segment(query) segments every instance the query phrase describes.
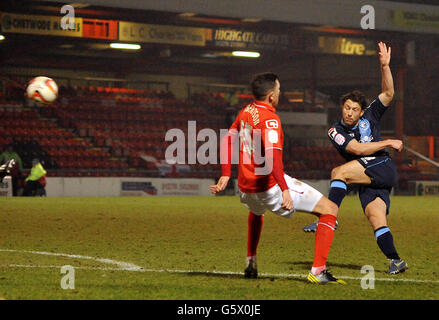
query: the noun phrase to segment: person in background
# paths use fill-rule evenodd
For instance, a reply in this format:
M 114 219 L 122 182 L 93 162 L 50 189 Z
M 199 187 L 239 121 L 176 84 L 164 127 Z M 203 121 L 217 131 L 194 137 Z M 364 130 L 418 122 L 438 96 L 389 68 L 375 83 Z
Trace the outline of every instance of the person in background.
M 12 170 L 16 164 L 15 160 L 13 159 L 11 159 L 4 163 L 5 164 L 0 165 L 0 183 L 2 183 L 5 176 L 10 175 Z
M 9 144 L 6 148 L 0 155 L 0 165 L 8 163 L 11 160 L 15 160 L 8 173 L 12 178 L 12 182 L 13 196 L 17 196 L 18 186 L 18 181 L 23 171 L 22 159 L 21 158 L 18 154 L 19 153 L 15 152 L 12 144 Z
M 45 189 L 46 181 L 46 177 L 45 177 L 47 173 L 38 159 L 36 158 L 32 160 L 32 167 L 31 171 L 29 175 L 25 181 L 25 186 L 23 196 L 46 195 Z

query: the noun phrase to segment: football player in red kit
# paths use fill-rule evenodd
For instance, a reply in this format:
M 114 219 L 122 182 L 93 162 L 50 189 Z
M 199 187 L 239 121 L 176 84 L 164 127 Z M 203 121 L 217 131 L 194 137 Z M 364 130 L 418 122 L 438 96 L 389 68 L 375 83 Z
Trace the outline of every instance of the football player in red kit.
M 281 122 L 276 112 L 280 94 L 280 83 L 277 75 L 270 73 L 263 73 L 255 76 L 251 83 L 252 92 L 255 100 L 243 108 L 230 128 L 227 135 L 221 140 L 221 157 L 222 175 L 216 185 L 210 186 L 210 191 L 215 194 L 224 190 L 231 176 L 231 165 L 235 146 L 239 147 L 238 180 L 241 202 L 245 204 L 249 210 L 248 223 L 247 266 L 243 275 L 248 278 L 257 278 L 257 265 L 256 254 L 263 223 L 263 216 L 266 210 L 270 211 L 282 217 L 289 217 L 296 211 L 303 211 L 319 216 L 319 221 L 315 239 L 314 261 L 307 279 L 312 283 L 346 283 L 331 275 L 326 268 L 326 262 L 332 242 L 338 211 L 338 207 L 314 188 L 284 173 L 282 158 L 284 137 Z

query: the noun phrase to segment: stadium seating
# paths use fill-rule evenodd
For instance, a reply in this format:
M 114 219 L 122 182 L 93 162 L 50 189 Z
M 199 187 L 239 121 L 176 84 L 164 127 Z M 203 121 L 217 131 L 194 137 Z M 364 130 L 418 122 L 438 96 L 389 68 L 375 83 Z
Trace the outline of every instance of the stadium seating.
M 41 157 L 49 170 L 49 176 L 127 176 L 217 178 L 221 175 L 220 166 L 212 164 L 206 165 L 175 166 L 164 164 L 165 150 L 173 141 L 165 141 L 166 131 L 173 128 L 181 129 L 187 137 L 188 120 L 196 121 L 197 131 L 208 127 L 217 132 L 228 127 L 239 106 L 251 101 L 251 96 L 239 93 L 235 109 L 225 98 L 225 93 L 194 93 L 189 101 L 183 101 L 175 98 L 171 92 L 139 89 L 96 87 L 66 87 L 60 86 L 60 99 L 54 104 L 42 107 L 23 107 L 23 102 L 0 100 L 0 148 L 13 142 L 26 159 L 25 164 L 28 168 L 33 157 Z M 311 138 L 300 145 L 289 146 L 284 153 L 285 170 L 288 174 L 304 179 L 329 179 L 331 169 L 344 162 L 332 145 L 316 146 Z M 316 112 L 322 110 L 306 103 L 290 103 L 283 98 L 277 110 Z M 406 181 L 420 171 L 404 163 L 400 163 L 402 181 Z M 203 143 L 198 141 L 197 147 Z

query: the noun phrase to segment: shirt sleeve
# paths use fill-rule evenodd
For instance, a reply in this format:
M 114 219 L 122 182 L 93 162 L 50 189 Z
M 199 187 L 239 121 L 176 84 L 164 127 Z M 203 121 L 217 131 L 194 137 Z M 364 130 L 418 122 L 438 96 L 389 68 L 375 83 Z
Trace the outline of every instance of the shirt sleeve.
M 280 121 L 278 118 L 272 118 L 274 119 L 265 120 L 261 127 L 262 127 L 261 133 L 264 146 L 264 149 L 268 149 L 270 148 L 279 150 L 283 150 L 283 133 Z
M 332 143 L 337 149 L 341 151 L 345 151 L 346 148 L 350 141 L 354 139 L 354 137 L 351 137 L 344 129 L 339 126 L 334 126 L 328 130 L 328 136 Z
M 380 121 L 381 118 L 385 112 L 388 108 L 388 106 L 383 105 L 378 96 L 369 106 L 366 110 L 364 115 L 362 116 L 370 120 L 376 121 L 376 122 Z
M 281 125 L 280 120 L 278 117 L 266 120 L 262 125 L 262 129 L 261 133 L 265 151 L 266 158 L 271 157 L 273 159 L 266 159 L 266 161 L 272 162 L 272 175 L 280 187 L 282 191 L 288 189 L 288 187 L 284 177 L 283 156 L 283 131 Z
M 272 175 L 281 189 L 281 191 L 288 189 L 288 187 L 284 176 L 282 150 L 274 149 L 272 154 L 273 158 L 273 166 Z

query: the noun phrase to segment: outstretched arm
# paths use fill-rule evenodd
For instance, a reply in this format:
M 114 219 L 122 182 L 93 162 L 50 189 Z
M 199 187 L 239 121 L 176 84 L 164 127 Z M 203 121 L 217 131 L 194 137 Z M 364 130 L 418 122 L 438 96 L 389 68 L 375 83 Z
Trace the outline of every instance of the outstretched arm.
M 388 106 L 393 99 L 394 93 L 394 86 L 392 74 L 390 68 L 391 51 L 391 47 L 387 47 L 385 43 L 379 42 L 378 46 L 379 48 L 379 59 L 381 68 L 382 80 L 382 91 L 379 96 L 379 98 L 383 105 Z
M 403 147 L 403 142 L 400 140 L 395 140 L 391 139 L 383 140 L 378 142 L 360 143 L 354 139 L 349 142 L 346 149 L 349 153 L 360 156 L 366 156 L 371 155 L 380 150 L 390 147 L 400 152 L 402 151 Z
M 236 123 L 234 123 L 226 135 L 222 138 L 220 148 L 220 152 L 222 175 L 217 184 L 213 185 L 209 187 L 212 194 L 215 194 L 221 192 L 225 189 L 227 185 L 231 175 L 232 155 L 236 145 L 239 141 L 238 135 L 238 131 L 236 129 Z

